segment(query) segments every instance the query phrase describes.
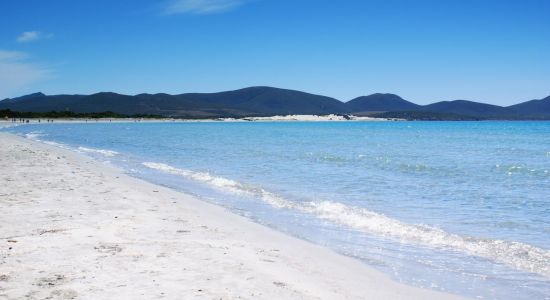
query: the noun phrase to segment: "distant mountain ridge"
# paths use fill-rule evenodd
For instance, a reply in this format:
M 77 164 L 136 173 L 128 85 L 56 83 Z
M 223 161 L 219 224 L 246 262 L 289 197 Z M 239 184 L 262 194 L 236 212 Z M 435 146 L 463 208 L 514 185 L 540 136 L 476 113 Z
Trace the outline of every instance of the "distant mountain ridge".
M 446 113 L 450 113 L 460 115 L 475 117 L 486 117 L 488 118 L 502 116 L 506 114 L 506 109 L 500 106 L 464 100 L 456 100 L 452 101 L 444 101 L 433 103 L 428 105 L 422 106 L 419 110 L 427 112 Z
M 139 94 L 134 96 L 105 92 L 88 95 L 48 95 L 37 93 L 15 98 L 0 100 L 0 110 L 8 110 L 22 112 L 34 112 L 67 111 L 78 113 L 112 112 L 124 115 L 154 115 L 168 117 L 196 118 L 237 117 L 266 116 L 297 114 L 310 114 L 315 115 L 338 114 L 401 116 L 412 119 L 418 118 L 431 120 L 444 119 L 455 119 L 459 120 L 474 119 L 543 119 L 550 120 L 550 96 L 539 100 L 533 100 L 506 107 L 464 100 L 445 101 L 424 105 L 419 105 L 408 101 L 394 94 L 375 94 L 358 97 L 347 102 L 342 102 L 334 98 L 292 90 L 261 86 L 215 93 L 189 93 L 176 95 L 162 94 Z
M 381 112 L 392 111 L 403 111 L 416 110 L 421 106 L 405 100 L 398 96 L 394 94 L 387 94 L 377 93 L 367 96 L 363 96 L 353 99 L 346 103 L 346 104 L 351 111 L 358 112 L 373 112 L 377 111 Z

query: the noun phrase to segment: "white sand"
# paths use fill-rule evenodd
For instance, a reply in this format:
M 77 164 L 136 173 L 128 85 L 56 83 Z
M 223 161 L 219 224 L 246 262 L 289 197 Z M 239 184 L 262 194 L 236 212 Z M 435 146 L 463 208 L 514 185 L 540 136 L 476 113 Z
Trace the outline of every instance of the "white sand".
M 237 299 L 459 299 L 451 295 L 412 287 L 396 283 L 383 274 L 353 259 L 339 255 L 327 249 L 280 233 L 187 195 L 124 175 L 112 167 L 73 152 L 0 132 L 0 299 Z
M 348 115 L 347 117 L 340 115 L 329 114 L 331 115 L 281 115 L 266 117 L 225 118 L 197 119 L 183 119 L 165 118 L 161 119 L 149 118 L 100 118 L 96 119 L 76 118 L 67 118 L 53 119 L 53 123 L 132 123 L 137 122 L 146 123 L 189 122 L 247 122 L 251 121 L 262 122 L 274 122 L 278 121 L 285 122 L 291 122 L 295 121 L 302 122 L 314 122 L 337 121 L 395 121 L 400 119 L 376 118 L 372 117 Z M 41 119 L 24 119 L 25 121 L 29 120 L 29 123 L 43 123 L 47 123 L 47 119 L 43 118 Z M 27 124 L 24 122 L 17 122 L 13 123 L 4 120 L 0 120 L 0 128 L 2 123 L 7 124 Z

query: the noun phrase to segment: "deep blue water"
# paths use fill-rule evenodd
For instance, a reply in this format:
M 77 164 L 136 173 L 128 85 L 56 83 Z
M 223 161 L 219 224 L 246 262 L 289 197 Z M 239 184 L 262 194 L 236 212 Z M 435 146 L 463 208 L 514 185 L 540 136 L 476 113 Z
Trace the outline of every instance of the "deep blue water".
M 258 222 L 357 258 L 389 274 L 397 280 L 409 284 L 489 299 L 550 299 L 550 122 L 246 122 L 242 123 L 190 122 L 186 123 L 128 123 L 36 124 L 13 127 L 4 130 L 70 148 L 122 167 L 129 174 L 199 196 L 203 199 L 229 208 Z

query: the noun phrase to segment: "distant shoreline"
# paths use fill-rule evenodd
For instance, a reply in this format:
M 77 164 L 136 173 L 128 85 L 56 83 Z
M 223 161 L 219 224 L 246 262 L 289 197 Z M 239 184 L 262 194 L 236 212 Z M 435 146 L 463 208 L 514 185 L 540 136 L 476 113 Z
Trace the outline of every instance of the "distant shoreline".
M 282 118 L 269 118 L 261 117 L 259 118 L 219 118 L 197 119 L 167 118 L 48 118 L 22 118 L 15 121 L 0 119 L 0 128 L 8 126 L 47 124 L 68 124 L 72 123 L 77 124 L 88 123 L 92 124 L 96 123 L 100 123 L 104 124 L 109 123 L 267 123 L 271 122 L 282 123 L 304 122 L 309 123 L 336 122 L 350 122 L 354 123 L 361 122 L 550 122 L 550 120 L 459 120 L 414 120 L 400 119 L 378 118 L 361 118 L 349 120 L 322 118 L 314 119 Z
M 80 123 L 111 122 L 185 122 L 332 122 L 374 122 L 397 121 L 407 121 L 403 119 L 381 118 L 356 116 L 350 115 L 279 115 L 281 116 L 260 117 L 226 118 L 211 118 L 195 119 L 163 117 L 150 117 L 146 118 L 134 117 L 106 117 L 94 118 L 90 117 L 66 118 L 31 117 L 9 118 L 3 118 L 1 121 L 5 123 L 22 124 L 28 120 L 33 123 L 63 123 L 76 122 Z

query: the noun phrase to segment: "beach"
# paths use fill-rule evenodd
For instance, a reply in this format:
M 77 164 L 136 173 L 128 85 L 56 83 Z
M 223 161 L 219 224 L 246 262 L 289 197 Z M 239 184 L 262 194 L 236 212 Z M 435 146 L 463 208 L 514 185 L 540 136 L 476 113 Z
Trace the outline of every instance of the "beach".
M 191 298 L 224 299 L 459 299 L 453 295 L 404 285 L 391 280 L 388 276 L 354 259 L 337 254 L 328 249 L 286 235 L 234 214 L 221 207 L 198 200 L 189 195 L 181 193 L 128 176 L 112 166 L 71 151 L 4 133 L 0 133 L 0 278 L 0 296 L 6 299 L 183 299 Z
M 40 123 L 129 123 L 158 123 L 162 122 L 167 123 L 196 122 L 351 122 L 375 122 L 394 121 L 405 120 L 396 118 L 382 118 L 363 116 L 327 114 L 329 115 L 279 115 L 260 117 L 245 117 L 237 118 L 233 117 L 219 118 L 206 118 L 196 119 L 174 118 L 169 117 L 161 118 L 139 118 L 135 117 L 121 118 L 58 118 L 54 119 L 42 118 L 24 118 L 4 119 L 1 123 L 9 125 Z

